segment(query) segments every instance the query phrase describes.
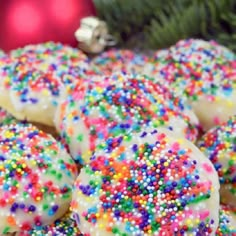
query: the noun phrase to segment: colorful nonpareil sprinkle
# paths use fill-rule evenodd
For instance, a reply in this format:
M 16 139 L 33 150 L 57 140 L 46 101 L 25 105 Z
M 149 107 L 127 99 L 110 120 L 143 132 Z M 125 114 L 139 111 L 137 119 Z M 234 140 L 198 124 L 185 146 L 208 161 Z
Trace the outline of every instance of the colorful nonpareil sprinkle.
M 20 232 L 15 235 L 18 236 L 44 236 L 42 235 L 49 236 L 82 236 L 82 234 L 80 233 L 76 222 L 71 215 L 70 211 L 69 213 L 68 213 L 60 219 L 57 220 L 53 223 L 49 225 L 43 226 L 36 226 L 33 230 L 26 232 Z
M 215 41 L 213 40 L 209 41 L 205 41 L 201 39 L 184 39 L 186 40 L 181 40 L 179 41 L 173 46 L 169 49 L 172 56 L 175 61 L 182 62 L 184 63 L 187 62 L 192 64 L 192 66 L 198 68 L 199 65 L 202 66 L 203 70 L 209 67 L 210 64 L 223 64 L 227 63 L 236 59 L 236 55 L 231 51 L 227 48 L 219 44 Z
M 203 128 L 207 130 L 215 125 L 227 120 L 230 116 L 234 114 L 236 110 L 236 104 L 233 102 L 236 98 L 236 94 L 235 90 L 236 86 L 236 57 L 234 53 L 212 41 L 208 42 L 201 40 L 184 40 L 179 42 L 168 50 L 158 51 L 154 57 L 147 66 L 146 73 L 154 77 L 171 88 L 175 94 L 184 98 L 193 106 L 193 109 L 198 117 Z
M 20 61 L 20 62 L 28 64 L 28 66 L 34 67 L 38 70 L 48 73 L 53 73 L 54 76 L 62 77 L 68 75 L 78 78 L 77 77 L 82 75 L 88 67 L 89 59 L 83 52 L 76 48 L 71 47 L 60 43 L 50 42 L 46 43 L 32 45 L 28 45 L 22 48 L 17 49 L 10 52 L 10 56 Z
M 233 88 L 235 88 L 235 82 L 233 79 L 236 75 L 236 64 L 235 66 L 236 55 L 229 50 L 213 41 L 208 41 L 189 39 L 187 40 L 181 40 L 175 45 L 169 49 L 170 53 L 170 57 L 175 65 L 179 70 L 174 71 L 178 74 L 182 75 L 182 79 L 177 77 L 177 81 L 173 78 L 175 80 L 169 82 L 175 82 L 173 86 L 181 85 L 182 88 L 184 88 L 184 93 L 190 100 L 194 101 L 201 97 L 201 95 L 207 95 L 209 100 L 217 100 L 216 96 L 220 96 L 221 92 L 223 97 L 228 97 L 232 92 Z M 186 79 L 186 82 L 182 81 Z
M 230 207 L 222 205 L 220 211 L 219 220 L 219 224 L 218 228 L 216 232 L 216 236 L 236 236 L 236 209 L 233 209 Z
M 200 149 L 205 155 L 213 164 L 218 173 L 220 182 L 222 184 L 226 184 L 230 183 L 232 184 L 236 184 L 236 116 L 232 116 L 228 121 L 221 125 L 215 127 L 210 130 L 199 140 L 198 145 Z M 236 188 L 235 191 L 236 193 Z
M 88 162 L 93 152 L 97 148 L 103 148 L 104 142 L 116 136 L 118 142 L 120 137 L 125 133 L 132 130 L 138 131 L 147 126 L 157 127 L 164 126 L 181 136 L 186 138 L 192 141 L 196 140 L 198 133 L 198 121 L 191 108 L 184 103 L 179 97 L 175 97 L 168 88 L 165 87 L 149 78 L 144 76 L 120 74 L 115 74 L 109 77 L 105 77 L 101 80 L 79 81 L 69 88 L 67 92 L 67 98 L 60 105 L 56 114 L 55 119 L 56 126 L 62 137 L 64 137 L 69 145 L 72 156 L 81 163 Z M 127 135 L 128 140 L 129 139 L 132 134 Z
M 60 143 L 59 143 L 51 136 L 39 130 L 33 126 L 24 124 L 19 124 L 0 127 L 0 214 L 0 234 L 4 234 L 9 232 L 22 231 L 27 231 L 36 226 L 39 227 L 46 224 L 50 224 L 64 214 L 68 209 L 72 193 L 72 186 L 77 175 L 77 169 L 76 165 Z
M 127 235 L 214 235 L 218 225 L 219 211 L 219 184 L 217 174 L 209 160 L 190 142 L 184 139 L 175 138 L 172 132 L 162 129 L 150 131 L 146 130 L 137 134 L 133 134 L 128 140 L 124 135 L 119 146 L 96 152 L 91 160 L 90 164 L 85 166 L 81 171 L 74 186 L 73 197 L 71 208 L 78 220 L 79 228 L 84 235 L 96 236 L 105 235 Z
M 63 95 L 65 85 L 72 83 L 75 80 L 83 77 L 84 71 L 88 64 L 86 56 L 80 51 L 61 44 L 47 43 L 46 44 L 32 45 L 12 52 L 9 57 L 0 58 L 0 75 L 1 79 L 0 86 L 0 95 L 1 101 L 0 105 L 10 112 L 19 119 L 24 120 L 24 119 L 53 126 L 53 122 L 55 109 L 60 100 Z
M 0 71 L 2 78 L 0 84 L 0 94 L 1 101 L 3 101 L 0 105 L 10 112 L 16 117 L 21 120 L 28 119 L 26 120 L 52 125 L 54 116 L 54 112 L 60 98 L 60 95 L 63 91 L 63 85 L 62 80 L 53 76 L 49 73 L 44 73 L 35 69 L 25 68 L 24 64 L 12 63 L 8 67 L 0 58 L 2 65 Z
M 99 75 L 111 75 L 112 73 L 119 72 L 125 72 L 137 74 L 138 73 L 142 73 L 143 69 L 145 65 L 148 61 L 148 57 L 143 54 L 137 53 L 134 52 L 126 49 L 116 49 L 114 48 L 102 53 L 96 57 L 92 60 L 90 66 L 91 66 L 90 70 L 95 72 Z

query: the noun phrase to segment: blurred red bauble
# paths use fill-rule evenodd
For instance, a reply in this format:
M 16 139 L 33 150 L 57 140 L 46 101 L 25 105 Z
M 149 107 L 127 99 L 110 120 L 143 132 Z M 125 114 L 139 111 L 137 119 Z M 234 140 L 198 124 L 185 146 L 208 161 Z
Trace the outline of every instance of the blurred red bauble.
M 29 44 L 35 43 L 39 43 L 51 40 L 69 44 L 73 46 L 77 45 L 74 33 L 80 24 L 80 21 L 83 17 L 95 15 L 95 9 L 92 0 L 8 0 L 6 1 L 0 1 L 0 27 L 1 31 L 0 36 L 0 48 L 6 51 Z

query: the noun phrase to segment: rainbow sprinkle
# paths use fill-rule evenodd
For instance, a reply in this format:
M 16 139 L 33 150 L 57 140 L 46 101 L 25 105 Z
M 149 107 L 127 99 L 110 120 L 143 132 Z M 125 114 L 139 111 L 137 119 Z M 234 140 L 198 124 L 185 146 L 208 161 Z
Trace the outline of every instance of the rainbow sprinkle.
M 135 75 L 115 74 L 109 77 L 105 77 L 101 80 L 80 81 L 72 85 L 67 92 L 67 98 L 59 106 L 56 116 L 56 125 L 58 130 L 69 145 L 72 156 L 81 163 L 87 162 L 96 148 L 103 148 L 103 143 L 111 137 L 116 137 L 119 143 L 119 137 L 131 130 L 140 130 L 146 126 L 158 127 L 164 126 L 181 136 L 186 138 L 192 141 L 196 140 L 198 133 L 198 120 L 190 108 L 179 98 L 174 96 L 169 89 L 147 77 Z M 130 139 L 131 134 L 126 137 Z
M 88 67 L 89 60 L 87 56 L 83 52 L 78 49 L 59 43 L 51 42 L 39 44 L 33 45 L 28 45 L 22 48 L 17 49 L 10 52 L 10 57 L 18 60 L 23 63 L 27 63 L 27 66 L 35 68 L 46 73 L 51 73 L 55 76 L 62 77 L 68 75 L 72 76 L 76 78 L 81 76 L 85 72 Z
M 235 90 L 236 86 L 235 80 L 236 76 L 236 57 L 234 53 L 212 41 L 208 42 L 201 40 L 191 40 L 182 40 L 168 50 L 157 51 L 154 56 L 146 66 L 145 73 L 156 78 L 156 80 L 160 81 L 171 88 L 175 94 L 187 100 L 193 107 L 193 109 L 198 117 L 202 126 L 206 130 L 217 124 L 219 124 L 235 113 L 236 107 L 233 102 L 236 98 L 236 94 Z M 220 107 L 222 109 L 217 109 L 216 107 Z
M 31 125 L 22 124 L 14 125 L 0 127 L 0 209 L 0 234 L 4 234 L 9 232 L 22 231 L 27 231 L 36 226 L 40 226 L 45 224 L 49 224 L 64 214 L 68 208 L 71 200 L 72 190 L 72 186 L 77 175 L 77 166 L 67 153 L 61 144 L 49 135 L 39 130 L 35 127 Z
M 32 230 L 28 232 L 20 232 L 15 235 L 17 236 L 44 236 L 42 235 L 49 236 L 82 236 L 82 235 L 79 231 L 76 221 L 71 217 L 71 213 L 69 211 L 67 214 L 60 219 L 57 220 L 53 223 L 49 225 L 36 227 Z
M 143 68 L 148 61 L 148 57 L 144 55 L 139 53 L 135 53 L 132 51 L 125 49 L 118 49 L 114 48 L 100 54 L 92 60 L 90 66 L 90 70 L 99 75 L 110 75 L 114 73 L 121 72 L 133 73 L 136 74 L 141 72 L 142 74 Z
M 231 51 L 227 48 L 217 43 L 217 42 L 213 40 L 209 41 L 205 41 L 200 39 L 184 39 L 186 40 L 181 40 L 179 41 L 173 46 L 169 49 L 172 56 L 175 61 L 186 63 L 185 62 L 191 63 L 193 67 L 198 68 L 198 66 L 202 66 L 204 70 L 210 67 L 209 66 L 209 65 L 214 64 L 223 64 L 227 63 L 236 59 L 236 55 Z
M 205 155 L 213 164 L 215 168 L 218 173 L 219 179 L 221 184 L 228 184 L 228 183 L 236 185 L 236 116 L 232 116 L 228 121 L 219 126 L 217 126 L 208 131 L 199 141 L 197 145 L 200 149 Z M 236 186 L 235 188 L 235 194 L 236 192 Z
M 66 85 L 71 83 L 76 79 L 82 78 L 88 65 L 88 59 L 83 53 L 76 49 L 60 44 L 50 42 L 45 44 L 34 45 L 26 46 L 25 48 L 12 51 L 9 57 L 0 58 L 0 75 L 1 79 L 0 86 L 0 92 L 5 100 L 8 99 L 8 102 L 0 104 L 7 110 L 10 110 L 13 115 L 22 120 L 26 119 L 30 121 L 38 122 L 53 126 L 53 121 L 56 107 L 63 95 L 64 89 Z M 9 107 L 11 103 L 11 110 Z
M 96 152 L 88 165 L 83 168 L 74 186 L 73 199 L 71 205 L 71 209 L 78 218 L 79 228 L 84 235 L 96 236 L 109 234 L 118 236 L 139 235 L 213 235 L 218 225 L 219 197 L 219 185 L 217 175 L 212 165 L 194 145 L 187 140 L 174 138 L 172 132 L 162 129 L 150 131 L 144 131 L 137 134 L 133 134 L 128 140 L 124 135 L 122 142 L 111 150 L 108 143 L 107 149 Z
M 220 211 L 219 225 L 217 230 L 216 232 L 216 236 L 227 236 L 225 235 L 232 236 L 236 236 L 236 209 L 233 209 L 233 210 L 229 207 L 222 205 Z

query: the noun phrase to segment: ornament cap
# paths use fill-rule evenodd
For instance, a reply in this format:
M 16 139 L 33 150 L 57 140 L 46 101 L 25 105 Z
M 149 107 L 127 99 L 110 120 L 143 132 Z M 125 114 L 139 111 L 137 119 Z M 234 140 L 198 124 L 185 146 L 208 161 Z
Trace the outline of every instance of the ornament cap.
M 75 36 L 79 43 L 79 48 L 80 48 L 84 51 L 90 53 L 98 53 L 103 51 L 106 46 L 112 46 L 116 44 L 116 42 L 113 36 L 108 34 L 108 29 L 107 24 L 103 21 L 95 17 L 89 16 L 91 17 L 86 17 L 82 19 L 81 18 L 81 23 L 79 28 L 75 31 Z

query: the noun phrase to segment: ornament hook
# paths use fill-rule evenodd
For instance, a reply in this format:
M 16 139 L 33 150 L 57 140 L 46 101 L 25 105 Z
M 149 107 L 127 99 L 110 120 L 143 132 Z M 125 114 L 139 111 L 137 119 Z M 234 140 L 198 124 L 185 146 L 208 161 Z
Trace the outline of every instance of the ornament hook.
M 86 52 L 91 53 L 99 53 L 103 51 L 106 46 L 113 46 L 117 43 L 115 39 L 112 35 L 108 34 L 108 29 L 107 24 L 103 21 L 102 21 L 95 17 L 86 17 L 81 20 L 81 24 L 79 28 L 75 31 L 75 36 L 79 43 L 79 48 Z

